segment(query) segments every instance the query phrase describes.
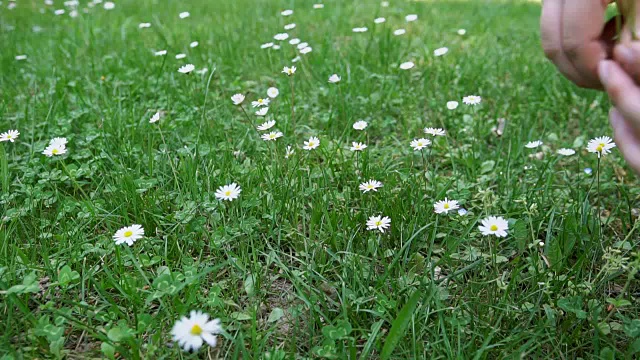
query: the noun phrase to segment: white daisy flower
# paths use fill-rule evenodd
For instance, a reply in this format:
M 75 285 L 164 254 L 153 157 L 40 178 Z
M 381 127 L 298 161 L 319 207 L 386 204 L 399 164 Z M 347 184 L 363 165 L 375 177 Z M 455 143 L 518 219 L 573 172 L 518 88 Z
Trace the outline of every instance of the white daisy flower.
M 450 50 L 446 47 L 441 47 L 443 48 L 439 48 L 435 50 L 434 51 L 434 56 L 438 57 L 441 56 L 445 55 Z
M 301 55 L 302 54 L 306 54 L 312 51 L 312 48 L 308 46 L 300 50 Z
M 269 129 L 273 127 L 276 123 L 276 121 L 274 120 L 269 120 L 271 121 L 266 121 L 266 122 L 258 126 L 257 125 L 257 130 L 262 131 L 268 130 Z
M 481 98 L 480 96 L 470 95 L 469 96 L 465 96 L 463 99 L 463 103 L 469 105 L 476 105 L 480 103 L 481 102 Z
M 431 145 L 431 141 L 427 139 L 423 138 L 419 138 L 421 139 L 415 139 L 412 141 L 411 141 L 410 145 L 414 150 L 418 151 L 423 149 L 430 145 Z
M 50 143 L 48 147 L 42 152 L 45 155 L 49 157 L 62 155 L 66 153 L 67 152 L 66 147 L 66 146 L 61 144 L 55 143 Z
M 377 189 L 383 187 L 383 184 L 379 181 L 375 180 L 371 180 L 367 181 L 359 185 L 359 189 L 365 193 L 372 191 L 377 192 Z
M 320 145 L 320 140 L 316 137 L 309 137 L 311 138 L 307 141 L 304 141 L 304 144 L 303 149 L 308 150 L 312 150 L 318 148 Z
M 289 76 L 294 75 L 296 71 L 296 67 L 295 66 L 289 67 L 285 66 L 283 69 L 282 73 L 284 73 Z
M 284 16 L 289 16 L 293 14 L 293 10 L 285 10 L 281 12 L 281 15 Z
M 54 13 L 55 15 L 60 16 L 58 15 L 63 15 L 65 12 L 65 10 L 63 9 L 57 9 L 59 10 L 55 10 Z
M 398 67 L 403 70 L 407 70 L 412 68 L 416 65 L 412 62 L 410 61 L 399 64 L 401 65 Z
M 294 38 L 289 41 L 289 44 L 294 45 L 300 44 L 301 40 L 298 38 Z
M 396 30 L 392 33 L 396 36 L 404 35 L 406 32 L 406 30 L 404 29 L 398 29 Z
M 285 159 L 287 159 L 291 157 L 294 153 L 294 149 L 290 146 L 287 146 L 285 154 Z
M 301 60 L 300 56 L 297 56 L 290 61 L 294 63 L 295 63 Z
M 318 4 L 314 4 L 313 7 L 315 9 L 322 9 L 324 8 L 324 4 L 320 3 L 316 3 Z
M 597 153 L 598 157 L 604 156 L 611 152 L 612 148 L 616 147 L 616 145 L 611 138 L 607 136 L 599 137 L 590 140 L 587 146 L 587 150 L 592 153 Z
M 296 24 L 294 23 L 290 23 L 292 24 L 288 24 L 284 26 L 285 31 L 286 30 L 290 30 L 295 28 L 296 26 Z
M 378 230 L 383 233 L 390 227 L 391 220 L 389 217 L 385 216 L 384 217 L 380 216 L 371 216 L 368 220 L 366 224 L 367 226 L 367 230 Z
M 358 28 L 353 28 L 352 31 L 356 33 L 359 33 L 368 31 L 368 28 L 366 27 L 356 27 Z
M 466 34 L 466 30 L 464 29 L 459 29 L 457 32 L 458 35 L 462 36 Z
M 505 219 L 501 217 L 490 216 L 484 219 L 483 219 L 479 228 L 480 232 L 485 236 L 494 235 L 498 237 L 507 237 L 508 223 Z
M 141 29 L 145 28 L 149 28 L 151 27 L 151 23 L 141 23 L 137 26 Z
M 417 20 L 418 18 L 419 17 L 415 14 L 411 14 L 406 16 L 405 15 L 405 20 L 408 22 L 412 22 Z
M 429 127 L 424 129 L 424 133 L 434 136 L 445 136 L 446 133 L 444 129 L 440 128 L 433 128 Z
M 178 70 L 179 72 L 184 74 L 188 74 L 194 70 L 195 68 L 196 67 L 192 64 L 186 64 L 188 65 L 181 66 Z
M 279 41 L 283 41 L 289 38 L 289 34 L 287 33 L 279 33 L 274 36 L 274 39 Z
M 245 100 L 245 96 L 243 94 L 237 93 L 232 96 L 231 99 L 234 105 L 239 105 Z
M 50 6 L 52 6 L 54 4 L 53 0 L 46 0 L 44 1 L 45 5 Z
M 1 134 L 0 135 L 0 142 L 8 141 L 13 142 L 17 139 L 20 133 L 16 130 L 8 130 L 8 131 Z
M 329 77 L 328 82 L 331 83 L 337 83 L 342 79 L 337 74 L 333 74 Z
M 438 201 L 434 204 L 434 209 L 435 213 L 440 214 L 445 213 L 445 214 L 451 211 L 459 209 L 459 206 L 458 201 L 454 200 L 448 200 L 446 197 L 444 200 Z
M 567 148 L 562 148 L 558 150 L 557 149 L 557 154 L 564 156 L 571 156 L 575 154 L 576 152 L 575 150 Z
M 69 16 L 72 18 L 76 18 L 78 15 L 78 11 L 76 10 L 72 10 L 71 12 L 70 10 Z
M 353 124 L 353 129 L 358 130 L 363 130 L 367 128 L 368 124 L 366 121 L 360 120 Z
M 136 224 L 130 226 L 119 229 L 114 235 L 113 238 L 116 245 L 124 244 L 125 242 L 128 246 L 132 246 L 134 242 L 144 237 L 144 231 L 143 226 Z
M 105 10 L 111 10 L 115 8 L 115 3 L 111 2 L 105 2 L 103 6 Z
M 352 142 L 352 145 L 350 149 L 352 151 L 362 151 L 367 148 L 367 145 L 362 143 L 356 142 Z
M 161 50 L 154 52 L 154 56 L 163 56 L 167 54 L 167 50 Z
M 198 46 L 199 44 L 199 42 L 198 41 L 194 41 L 192 42 L 188 45 L 192 48 L 194 48 Z
M 188 12 L 183 12 L 179 13 L 179 18 L 182 19 L 188 18 L 190 15 L 190 13 Z
M 222 332 L 222 328 L 220 324 L 220 320 L 216 319 L 209 321 L 209 316 L 203 312 L 195 311 L 191 311 L 188 318 L 183 316 L 180 320 L 176 322 L 171 331 L 172 339 L 182 347 L 184 351 L 197 351 L 205 342 L 214 348 L 217 343 L 217 339 L 215 335 Z
M 202 75 L 207 73 L 209 69 L 206 67 L 196 71 L 197 74 Z
M 389 6 L 389 2 L 387 1 L 382 1 L 381 3 L 381 7 L 387 7 Z
M 379 18 L 374 19 L 374 23 L 376 24 L 380 24 L 385 22 L 387 20 L 383 17 L 379 17 Z
M 457 108 L 459 104 L 457 101 L 448 101 L 446 105 L 449 110 L 453 110 Z
M 222 201 L 232 201 L 238 198 L 242 190 L 235 182 L 231 184 L 222 186 L 216 191 L 215 196 L 218 199 Z
M 297 49 L 301 50 L 302 49 L 307 47 L 310 45 L 306 42 L 302 42 L 297 45 Z
M 535 140 L 537 141 L 532 141 L 527 143 L 525 146 L 526 148 L 533 149 L 538 147 L 544 144 L 543 143 L 543 142 L 539 140 Z
M 150 119 L 149 121 L 150 123 L 154 123 L 160 120 L 160 112 L 156 112 Z
M 176 54 L 175 57 L 177 59 L 182 59 L 186 58 L 187 55 L 183 53 L 178 53 L 180 54 Z
M 262 107 L 254 113 L 256 114 L 254 115 L 261 116 L 265 116 L 267 113 L 269 108 L 267 107 Z
M 270 42 L 266 43 L 265 43 L 261 45 L 261 49 L 265 49 L 268 48 L 273 47 L 274 43 Z
M 60 147 L 65 147 L 68 142 L 67 138 L 63 138 L 57 137 L 50 140 L 50 145 L 54 145 Z
M 27 55 L 16 55 L 15 58 L 15 60 L 20 61 L 25 60 L 27 59 Z
M 274 44 L 272 47 L 273 50 L 278 50 L 282 47 L 280 45 Z
M 270 101 L 271 100 L 267 98 L 263 99 L 261 98 L 256 101 L 253 101 L 252 104 L 253 107 L 268 106 Z
M 279 132 L 270 132 L 261 136 L 262 139 L 266 141 L 273 141 L 283 136 L 283 133 L 278 131 Z
M 276 98 L 279 94 L 279 90 L 278 89 L 274 87 L 271 87 L 267 89 L 267 93 L 268 97 L 272 98 Z

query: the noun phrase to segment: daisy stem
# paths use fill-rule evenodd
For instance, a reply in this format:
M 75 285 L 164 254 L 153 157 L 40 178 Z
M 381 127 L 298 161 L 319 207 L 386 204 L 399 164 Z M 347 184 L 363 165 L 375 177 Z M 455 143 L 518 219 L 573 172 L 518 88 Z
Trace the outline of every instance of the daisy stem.
M 9 184 L 8 177 L 8 165 L 6 152 L 4 146 L 5 145 L 0 145 L 0 174 L 2 177 L 2 190 L 5 195 L 8 191 Z
M 95 215 L 95 210 L 91 201 L 91 199 L 86 193 L 79 185 L 75 179 L 75 177 L 71 175 L 64 162 L 65 161 L 60 161 L 65 172 L 66 173 L 76 189 L 80 191 L 85 198 L 89 201 L 88 203 L 90 207 L 93 214 Z
M 355 172 L 357 176 L 358 180 L 360 177 L 359 173 L 358 168 L 359 170 L 358 165 L 358 151 L 356 151 L 355 154 Z
M 422 177 L 423 177 L 425 185 L 425 196 L 428 190 L 427 177 L 427 166 L 424 154 L 424 151 L 420 150 L 421 155 L 423 164 L 423 169 L 424 173 Z
M 601 210 L 601 205 L 600 182 L 600 174 L 601 168 L 600 170 L 601 158 L 599 153 L 597 164 L 597 214 L 598 232 L 597 232 L 599 240 L 602 240 L 602 231 L 601 214 L 602 208 Z M 602 249 L 604 252 L 604 245 L 599 241 L 601 244 Z
M 160 124 L 158 124 L 158 128 L 161 136 L 162 141 L 165 147 L 165 151 L 167 151 L 167 155 L 172 172 L 173 172 L 174 180 L 179 191 L 180 191 L 180 182 L 178 178 L 177 172 L 174 165 L 173 161 L 169 153 L 168 152 L 168 147 L 165 141 L 165 140 Z
M 240 105 L 240 107 L 247 120 L 247 126 L 252 127 L 252 123 L 246 111 L 243 106 L 244 105 Z
M 292 125 L 292 134 L 296 135 L 295 134 L 296 125 L 295 118 L 295 113 L 294 109 L 295 101 L 294 88 L 293 77 L 289 76 L 291 91 L 291 121 L 290 121 Z
M 341 86 L 339 83 L 338 86 L 339 95 L 342 100 L 341 102 L 342 106 L 342 116 L 344 120 L 344 123 L 346 123 L 347 117 L 345 107 L 345 99 L 342 94 Z

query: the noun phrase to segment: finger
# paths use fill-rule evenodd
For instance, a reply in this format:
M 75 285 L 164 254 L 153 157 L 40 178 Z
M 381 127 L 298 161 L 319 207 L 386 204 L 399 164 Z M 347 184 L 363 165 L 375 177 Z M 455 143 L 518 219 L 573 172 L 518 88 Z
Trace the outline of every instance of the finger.
M 640 90 L 631 77 L 614 61 L 607 60 L 600 62 L 599 69 L 599 76 L 611 100 L 615 105 L 618 110 L 629 123 L 636 129 L 640 129 Z
M 620 112 L 614 108 L 610 113 L 610 121 L 614 131 L 614 136 L 615 142 L 627 162 L 636 172 L 640 174 L 640 138 L 638 134 L 626 120 Z
M 606 59 L 606 48 L 601 38 L 605 23 L 604 18 L 608 1 L 604 0 L 565 0 L 563 8 L 562 31 L 562 43 L 563 49 L 567 57 L 578 73 L 582 82 L 582 86 L 592 88 L 601 88 L 601 84 L 598 76 L 598 65 L 600 61 Z
M 560 72 L 573 82 L 577 83 L 581 81 L 578 73 L 563 51 L 562 38 L 562 22 L 563 0 L 544 0 L 540 21 L 542 46 L 546 57 L 554 63 Z
M 640 43 L 635 43 L 621 44 L 616 46 L 614 50 L 614 60 L 618 62 L 623 69 L 636 83 L 640 84 Z

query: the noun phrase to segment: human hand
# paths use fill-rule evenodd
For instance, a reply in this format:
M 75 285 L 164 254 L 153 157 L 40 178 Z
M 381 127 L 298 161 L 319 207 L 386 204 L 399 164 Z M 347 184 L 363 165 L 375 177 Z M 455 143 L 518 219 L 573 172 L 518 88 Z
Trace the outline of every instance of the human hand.
M 587 88 L 601 89 L 602 85 L 598 76 L 598 63 L 608 57 L 613 46 L 616 29 L 615 19 L 605 24 L 604 17 L 607 5 L 614 0 L 544 0 L 541 18 L 541 32 L 542 44 L 545 54 L 558 68 L 561 73 L 579 86 Z M 622 3 L 622 9 L 626 12 L 626 3 Z M 624 0 L 628 2 L 637 0 Z
M 599 77 L 612 102 L 616 105 L 610 112 L 610 121 L 614 131 L 614 137 L 617 145 L 627 162 L 636 172 L 640 174 L 640 88 L 633 79 L 623 68 L 623 67 L 614 61 L 604 60 L 599 65 Z M 616 49 L 616 58 L 619 54 L 624 45 L 619 45 Z M 640 63 L 640 56 L 637 56 L 635 61 Z

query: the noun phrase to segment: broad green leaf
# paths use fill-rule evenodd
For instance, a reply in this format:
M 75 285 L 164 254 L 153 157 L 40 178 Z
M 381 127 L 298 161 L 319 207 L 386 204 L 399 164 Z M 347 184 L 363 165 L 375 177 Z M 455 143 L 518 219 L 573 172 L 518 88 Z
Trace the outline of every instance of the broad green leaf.
M 32 273 L 24 277 L 22 284 L 13 286 L 7 290 L 7 294 L 14 294 L 34 293 L 38 292 L 40 288 L 37 279 L 36 273 Z
M 279 308 L 274 308 L 271 312 L 268 317 L 267 322 L 271 322 L 269 323 L 275 322 L 279 320 L 284 316 L 284 312 L 283 309 Z
M 66 287 L 71 283 L 79 279 L 80 278 L 80 274 L 76 271 L 72 270 L 68 265 L 66 265 L 61 269 L 60 270 L 58 276 L 58 281 L 61 287 Z

